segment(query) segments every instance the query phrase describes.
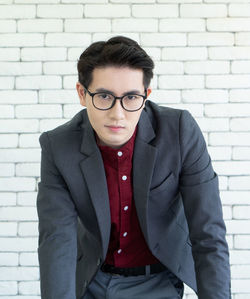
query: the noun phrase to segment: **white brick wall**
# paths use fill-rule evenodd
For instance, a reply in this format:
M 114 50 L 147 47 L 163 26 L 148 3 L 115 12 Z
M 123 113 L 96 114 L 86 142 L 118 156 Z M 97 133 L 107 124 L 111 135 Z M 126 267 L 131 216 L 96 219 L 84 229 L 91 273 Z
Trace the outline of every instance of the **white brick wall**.
M 65 122 L 81 109 L 75 89 L 75 84 L 77 79 L 76 62 L 82 51 L 92 42 L 123 34 L 138 41 L 155 60 L 155 76 L 152 82 L 153 92 L 149 98 L 160 104 L 189 110 L 197 120 L 204 134 L 215 169 L 219 176 L 224 218 L 226 222 L 232 269 L 232 285 L 233 299 L 250 299 L 250 0 L 67 0 L 0 0 L 0 269 L 0 298 L 5 299 L 39 299 L 39 276 L 37 254 L 37 241 L 38 234 L 36 206 L 37 185 L 40 172 L 40 150 L 38 140 L 40 134 Z M 197 298 L 189 287 L 185 287 L 185 299 Z

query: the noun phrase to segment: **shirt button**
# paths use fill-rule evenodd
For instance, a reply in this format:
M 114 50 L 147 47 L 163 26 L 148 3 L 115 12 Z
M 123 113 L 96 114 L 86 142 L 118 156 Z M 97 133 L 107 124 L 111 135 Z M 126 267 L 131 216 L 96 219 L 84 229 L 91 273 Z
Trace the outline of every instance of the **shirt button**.
M 125 175 L 123 175 L 122 178 L 123 181 L 127 180 L 127 176 Z
M 117 154 L 120 158 L 123 154 L 121 151 L 118 151 Z
M 123 235 L 125 238 L 127 236 L 127 232 L 124 232 Z
M 125 211 L 128 210 L 128 206 L 125 206 L 124 209 Z
M 119 249 L 118 252 L 119 255 L 122 251 L 122 249 Z

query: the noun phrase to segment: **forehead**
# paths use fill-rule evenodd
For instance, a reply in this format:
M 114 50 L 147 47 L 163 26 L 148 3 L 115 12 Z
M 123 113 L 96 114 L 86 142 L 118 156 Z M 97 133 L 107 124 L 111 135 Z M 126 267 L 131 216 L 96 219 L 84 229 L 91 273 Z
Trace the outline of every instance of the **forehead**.
M 120 92 L 129 89 L 139 89 L 143 90 L 143 71 L 140 69 L 134 69 L 127 67 L 123 67 L 107 66 L 100 68 L 94 68 L 92 75 L 92 81 L 89 87 L 96 88 L 105 88 L 109 90 Z

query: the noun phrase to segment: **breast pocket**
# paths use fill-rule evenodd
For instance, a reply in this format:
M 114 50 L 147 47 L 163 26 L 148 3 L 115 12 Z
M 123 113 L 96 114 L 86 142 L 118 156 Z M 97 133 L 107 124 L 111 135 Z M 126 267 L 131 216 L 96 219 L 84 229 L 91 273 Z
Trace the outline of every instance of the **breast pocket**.
M 176 188 L 176 180 L 174 175 L 172 171 L 163 182 L 162 182 L 157 186 L 150 190 L 149 196 L 155 196 L 155 195 L 165 191 L 166 192 L 170 192 L 168 191 L 172 190 Z

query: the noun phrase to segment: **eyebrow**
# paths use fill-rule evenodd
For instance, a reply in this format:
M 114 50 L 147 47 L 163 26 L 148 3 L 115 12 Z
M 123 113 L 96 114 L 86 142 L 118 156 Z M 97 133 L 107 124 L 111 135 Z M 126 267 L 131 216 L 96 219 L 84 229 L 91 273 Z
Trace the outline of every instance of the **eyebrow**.
M 97 88 L 95 92 L 103 92 L 108 93 L 114 95 L 115 93 L 110 90 L 103 88 Z M 140 91 L 138 90 L 131 90 L 126 92 L 125 92 L 121 95 L 134 94 L 140 94 Z

